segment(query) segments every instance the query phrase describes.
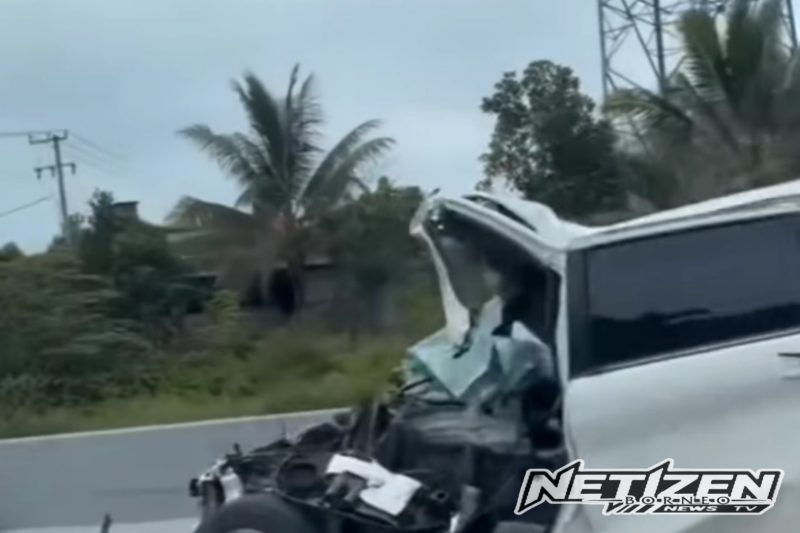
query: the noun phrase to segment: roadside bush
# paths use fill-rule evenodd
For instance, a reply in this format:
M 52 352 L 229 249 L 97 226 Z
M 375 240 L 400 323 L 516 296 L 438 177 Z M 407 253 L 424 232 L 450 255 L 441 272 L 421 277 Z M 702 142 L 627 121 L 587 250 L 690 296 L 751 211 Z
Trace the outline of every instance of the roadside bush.
M 73 405 L 102 400 L 111 396 L 109 376 L 130 376 L 151 347 L 131 322 L 114 317 L 112 312 L 119 296 L 105 278 L 83 274 L 75 258 L 63 252 L 54 252 L 0 263 L 0 344 L 2 351 L 0 362 L 0 402 L 7 406 L 21 402 L 32 406 Z
M 251 332 L 246 323 L 240 305 L 239 297 L 235 292 L 226 290 L 216 292 L 209 303 L 209 310 L 212 323 L 209 339 L 209 349 L 210 353 L 223 356 L 228 354 L 241 358 L 251 347 Z

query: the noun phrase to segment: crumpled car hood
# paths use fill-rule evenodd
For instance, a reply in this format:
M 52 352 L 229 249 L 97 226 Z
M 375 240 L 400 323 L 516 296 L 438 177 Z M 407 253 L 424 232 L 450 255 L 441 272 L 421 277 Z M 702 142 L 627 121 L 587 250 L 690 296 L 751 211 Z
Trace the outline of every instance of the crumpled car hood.
M 511 337 L 494 335 L 493 331 L 501 321 L 501 303 L 493 299 L 484 309 L 476 324 L 468 331 L 469 341 L 463 345 L 455 345 L 442 330 L 426 338 L 409 348 L 409 381 L 426 377 L 433 379 L 441 387 L 445 389 L 451 398 L 469 404 L 485 404 L 499 398 L 511 396 L 523 390 L 539 377 L 553 374 L 552 358 L 548 347 L 521 324 L 515 322 Z

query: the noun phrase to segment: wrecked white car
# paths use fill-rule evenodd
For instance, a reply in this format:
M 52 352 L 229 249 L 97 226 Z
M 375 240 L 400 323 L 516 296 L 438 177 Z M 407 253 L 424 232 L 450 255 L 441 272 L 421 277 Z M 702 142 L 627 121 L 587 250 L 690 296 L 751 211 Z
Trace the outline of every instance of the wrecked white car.
M 192 494 L 201 500 L 205 515 L 196 533 L 272 532 L 548 532 L 555 533 L 649 531 L 680 532 L 792 531 L 800 513 L 780 501 L 766 515 L 748 518 L 712 515 L 626 517 L 603 514 L 598 506 L 543 504 L 518 517 L 513 511 L 525 470 L 532 468 L 556 469 L 578 458 L 591 468 L 646 468 L 671 457 L 680 468 L 784 468 L 782 499 L 791 500 L 800 472 L 794 432 L 800 424 L 800 369 L 800 283 L 800 186 L 790 184 L 739 194 L 601 228 L 589 228 L 562 221 L 542 204 L 484 195 L 427 201 L 412 223 L 412 232 L 428 245 L 438 274 L 447 323 L 444 329 L 410 347 L 405 366 L 406 384 L 396 396 L 358 407 L 328 423 L 246 453 L 234 452 L 191 483 Z

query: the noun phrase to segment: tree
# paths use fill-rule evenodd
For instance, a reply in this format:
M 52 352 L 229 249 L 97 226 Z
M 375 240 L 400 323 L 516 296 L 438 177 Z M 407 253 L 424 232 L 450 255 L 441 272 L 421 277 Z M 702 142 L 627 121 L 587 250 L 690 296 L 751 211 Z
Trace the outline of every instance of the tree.
M 346 298 L 352 308 L 348 314 L 351 319 L 350 326 L 357 329 L 363 322 L 374 328 L 381 328 L 387 325 L 387 309 L 392 306 L 386 290 L 392 283 L 411 276 L 411 267 L 418 256 L 416 243 L 409 233 L 409 223 L 415 211 L 423 200 L 423 194 L 418 187 L 396 187 L 388 178 L 382 177 L 374 190 L 363 192 L 357 199 L 328 214 L 325 225 L 327 229 L 331 254 L 344 278 L 343 286 L 348 288 Z
M 611 95 L 604 108 L 614 116 L 633 120 L 643 132 L 644 146 L 638 150 L 668 169 L 675 183 L 671 189 L 677 193 L 670 203 L 679 204 L 797 177 L 800 167 L 800 157 L 795 149 L 800 129 L 800 111 L 795 105 L 800 95 L 800 68 L 794 54 L 783 44 L 780 18 L 781 2 L 774 0 L 759 2 L 736 0 L 730 6 L 724 29 L 720 29 L 714 17 L 705 9 L 687 11 L 680 21 L 679 30 L 686 58 L 683 69 L 670 78 L 660 92 L 641 89 L 624 90 Z
M 9 242 L 0 248 L 0 262 L 9 261 L 23 257 L 24 253 L 20 249 L 14 242 Z
M 121 229 L 115 218 L 113 206 L 114 202 L 113 195 L 106 191 L 96 191 L 88 202 L 90 213 L 84 220 L 88 227 L 83 227 L 84 219 L 77 220 L 81 227 L 78 231 L 77 247 L 79 256 L 86 271 L 95 274 L 111 275 L 114 264 L 114 239 Z
M 579 80 L 569 68 L 546 61 L 536 61 L 529 64 L 520 78 L 515 72 L 506 72 L 495 86 L 494 94 L 484 99 L 481 107 L 483 111 L 497 117 L 488 152 L 482 156 L 487 177 L 483 188 L 500 179 L 518 190 L 527 198 L 548 204 L 563 215 L 580 218 L 594 213 L 621 208 L 625 200 L 615 157 L 615 135 L 610 123 L 594 116 L 595 103 L 580 91 Z
M 382 156 L 394 142 L 386 137 L 368 138 L 379 125 L 377 121 L 367 121 L 348 133 L 325 155 L 318 144 L 322 122 L 320 107 L 313 94 L 313 77 L 309 76 L 298 85 L 299 66 L 294 67 L 284 99 L 276 98 L 254 74 L 246 73 L 242 82 L 233 83 L 248 120 L 250 130 L 246 133 L 219 134 L 202 124 L 183 129 L 181 133 L 210 155 L 239 185 L 241 193 L 234 207 L 208 202 L 191 197 L 181 199 L 168 221 L 185 231 L 178 242 L 187 254 L 219 271 L 225 284 L 241 290 L 249 287 L 253 279 L 257 279 L 263 296 L 267 293 L 276 260 L 285 261 L 298 299 L 302 303 L 302 267 L 314 240 L 317 223 L 325 213 L 350 198 L 353 192 L 363 186 L 358 177 L 366 165 Z
M 122 295 L 122 314 L 141 322 L 149 339 L 165 343 L 182 330 L 184 319 L 190 304 L 201 297 L 198 290 L 189 283 L 186 277 L 191 271 L 190 267 L 170 250 L 164 234 L 158 229 L 142 224 L 130 224 L 115 237 L 112 277 L 115 286 Z
M 162 342 L 169 340 L 180 327 L 189 302 L 196 296 L 195 291 L 184 280 L 190 268 L 169 249 L 164 230 L 137 220 L 120 220 L 115 216 L 113 195 L 105 191 L 97 191 L 89 202 L 90 211 L 85 227 L 80 230 L 77 243 L 78 253 L 84 271 L 90 274 L 109 277 L 120 295 L 117 306 L 118 314 L 141 324 L 150 339 Z

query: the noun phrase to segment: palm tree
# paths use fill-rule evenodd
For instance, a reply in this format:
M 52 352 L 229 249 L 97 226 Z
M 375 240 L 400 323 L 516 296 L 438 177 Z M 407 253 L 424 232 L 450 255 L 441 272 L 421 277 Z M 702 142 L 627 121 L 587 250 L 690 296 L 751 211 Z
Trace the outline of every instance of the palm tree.
M 800 169 L 800 161 L 794 149 L 800 130 L 800 110 L 795 107 L 800 91 L 800 72 L 796 56 L 783 42 L 780 0 L 733 0 L 722 30 L 713 16 L 703 9 L 689 10 L 680 20 L 679 31 L 683 44 L 685 58 L 682 68 L 668 80 L 659 92 L 642 89 L 621 90 L 611 95 L 604 107 L 613 116 L 633 119 L 642 131 L 645 148 L 654 159 L 668 163 L 675 178 L 680 181 L 675 189 L 688 201 L 796 177 Z
M 388 137 L 368 138 L 379 125 L 377 121 L 364 122 L 348 133 L 326 153 L 319 147 L 321 110 L 313 92 L 313 77 L 309 76 L 298 85 L 299 65 L 292 71 L 286 96 L 281 99 L 274 97 L 254 74 L 246 73 L 242 81 L 232 83 L 248 118 L 248 133 L 221 134 L 204 125 L 194 125 L 179 132 L 213 158 L 228 175 L 237 181 L 241 192 L 233 207 L 189 197 L 182 198 L 167 219 L 179 231 L 178 244 L 180 250 L 202 264 L 217 270 L 224 285 L 244 291 L 256 279 L 264 296 L 277 261 L 284 263 L 294 286 L 296 299 L 302 301 L 302 268 L 315 236 L 315 227 L 325 213 L 353 197 L 363 185 L 360 176 L 365 166 L 383 156 L 394 142 Z

